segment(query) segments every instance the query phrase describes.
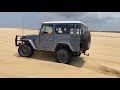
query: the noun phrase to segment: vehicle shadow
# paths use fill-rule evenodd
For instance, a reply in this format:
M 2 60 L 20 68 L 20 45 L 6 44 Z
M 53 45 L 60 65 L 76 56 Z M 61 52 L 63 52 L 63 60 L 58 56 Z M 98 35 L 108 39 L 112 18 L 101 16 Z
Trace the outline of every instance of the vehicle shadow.
M 85 61 L 83 57 L 74 57 L 71 63 L 69 64 L 72 66 L 79 67 L 79 68 L 83 67 L 83 66 L 85 63 Z
M 34 53 L 30 58 L 37 60 L 41 60 L 53 62 L 57 63 L 55 59 L 54 54 L 50 52 L 40 51 L 34 51 Z M 81 57 L 74 57 L 72 61 L 69 65 L 81 68 L 84 64 L 85 62 L 83 58 Z M 20 57 L 18 54 L 17 57 Z

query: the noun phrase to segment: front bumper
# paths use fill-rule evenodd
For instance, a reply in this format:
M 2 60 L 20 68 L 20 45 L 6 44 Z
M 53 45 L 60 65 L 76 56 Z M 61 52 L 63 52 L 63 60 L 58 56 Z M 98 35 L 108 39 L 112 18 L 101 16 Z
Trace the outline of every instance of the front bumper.
M 20 46 L 22 42 L 22 40 L 21 39 L 25 36 L 20 36 L 16 35 L 15 40 L 15 46 Z

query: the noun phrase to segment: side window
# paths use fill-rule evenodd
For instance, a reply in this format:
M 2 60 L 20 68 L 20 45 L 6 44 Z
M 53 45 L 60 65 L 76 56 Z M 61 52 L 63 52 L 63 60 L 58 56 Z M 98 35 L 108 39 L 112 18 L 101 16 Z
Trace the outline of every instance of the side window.
M 46 31 L 49 35 L 50 34 L 53 32 L 53 25 L 46 25 Z
M 56 25 L 55 29 L 55 33 L 58 34 L 69 34 L 69 25 Z
M 49 34 L 51 34 L 53 31 L 53 25 L 43 25 L 41 29 L 41 33 L 45 32 Z
M 70 25 L 70 34 L 74 34 L 74 32 L 75 28 L 74 25 Z
M 80 25 L 77 25 L 76 28 L 77 32 L 75 33 L 79 34 L 79 31 L 81 35 L 81 29 Z

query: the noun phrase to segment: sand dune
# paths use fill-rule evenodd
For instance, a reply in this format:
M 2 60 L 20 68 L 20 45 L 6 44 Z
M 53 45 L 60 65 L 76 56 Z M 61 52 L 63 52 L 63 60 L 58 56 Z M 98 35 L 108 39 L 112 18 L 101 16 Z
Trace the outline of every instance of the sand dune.
M 119 33 L 112 33 L 92 32 L 92 41 L 90 50 L 87 51 L 90 53 L 90 56 L 87 56 L 81 55 L 81 57 L 77 57 L 73 59 L 72 63 L 69 65 L 57 63 L 56 62 L 52 53 L 46 52 L 35 51 L 33 56 L 30 58 L 20 57 L 17 52 L 17 47 L 15 47 L 15 45 L 14 40 L 16 35 L 20 35 L 22 34 L 22 30 L 21 29 L 11 28 L 0 28 L 0 73 L 0 77 L 3 78 L 24 78 L 22 77 L 29 78 L 53 78 L 57 78 L 55 77 L 62 78 L 107 78 L 116 78 L 120 77 L 120 38 L 102 37 L 97 37 L 97 35 L 100 36 L 104 36 L 102 35 L 109 36 L 115 36 L 119 37 L 120 35 Z M 24 35 L 31 34 L 37 34 L 38 32 L 38 30 L 24 30 Z

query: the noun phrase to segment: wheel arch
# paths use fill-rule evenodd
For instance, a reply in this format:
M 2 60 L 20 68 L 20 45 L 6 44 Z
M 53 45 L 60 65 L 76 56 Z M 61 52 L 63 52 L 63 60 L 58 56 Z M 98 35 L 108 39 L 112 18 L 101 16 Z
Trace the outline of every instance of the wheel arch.
M 36 46 L 35 45 L 31 39 L 22 39 L 22 43 L 23 42 L 27 44 L 30 44 L 31 47 L 36 50 Z
M 56 51 L 60 49 L 61 48 L 66 48 L 71 51 L 73 51 L 71 45 L 70 47 L 69 43 L 58 43 L 55 48 L 54 50 Z

